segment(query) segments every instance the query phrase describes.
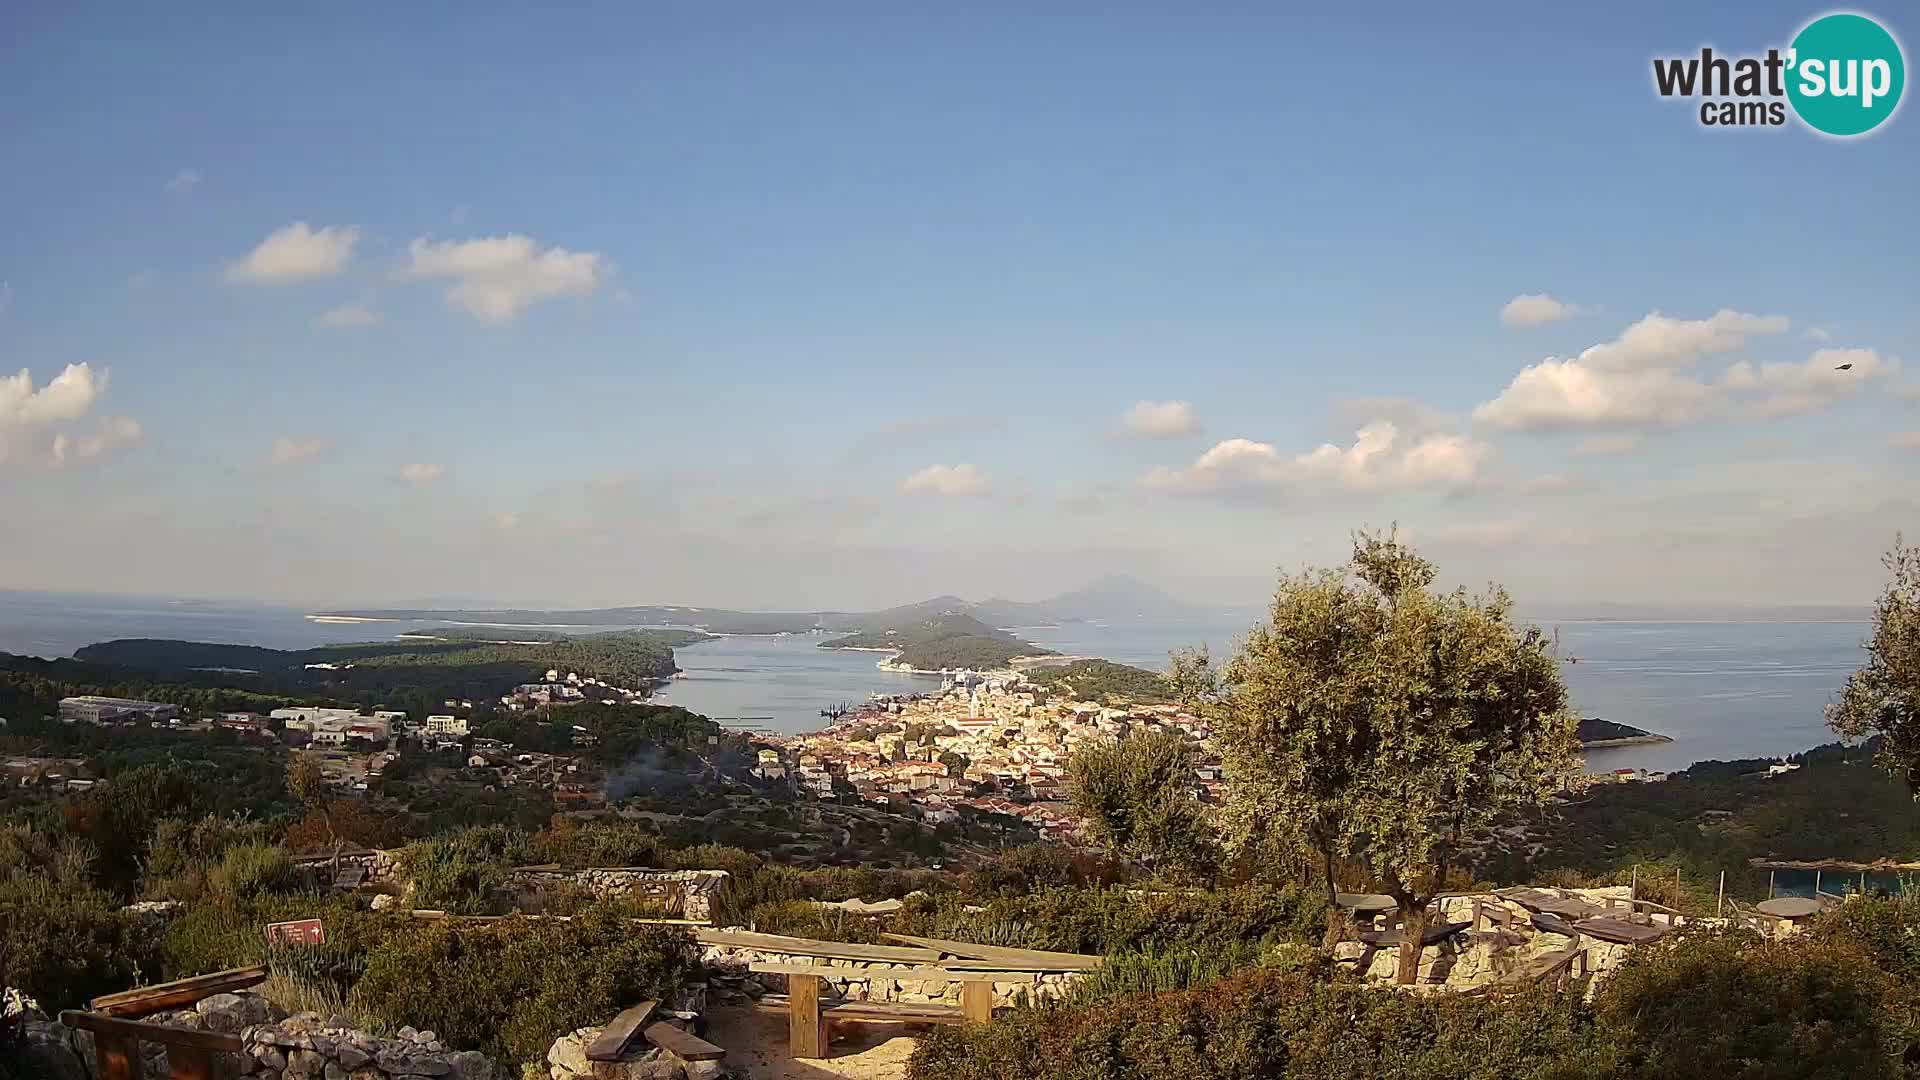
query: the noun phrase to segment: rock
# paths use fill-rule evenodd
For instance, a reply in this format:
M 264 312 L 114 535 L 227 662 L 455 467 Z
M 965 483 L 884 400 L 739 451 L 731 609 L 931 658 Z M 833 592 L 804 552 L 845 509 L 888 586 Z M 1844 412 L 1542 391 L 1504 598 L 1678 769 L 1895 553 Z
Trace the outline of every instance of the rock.
M 415 1041 L 422 1044 L 435 1042 L 437 1039 L 437 1034 L 431 1030 L 423 1030 L 415 1033 L 414 1038 Z
M 358 1070 L 372 1059 L 370 1055 L 353 1042 L 343 1040 L 336 1048 L 336 1053 L 339 1061 L 347 1070 Z
M 276 1071 L 283 1070 L 287 1064 L 287 1059 L 284 1052 L 279 1048 L 270 1044 L 259 1044 L 254 1047 L 254 1056 L 265 1067 Z
M 348 1071 L 339 1064 L 331 1061 L 324 1066 L 324 1080 L 347 1080 Z
M 401 1027 L 396 1035 L 398 1039 L 406 1041 L 412 1041 L 418 1033 L 416 1029 L 410 1025 Z
M 88 1080 L 89 1073 L 79 1054 L 68 1041 L 69 1030 L 57 1023 L 29 1022 L 22 1026 L 24 1045 L 22 1054 L 26 1066 L 25 1074 L 50 1080 Z
M 546 1060 L 551 1065 L 572 1075 L 584 1075 L 590 1073 L 590 1065 L 585 1054 L 585 1048 L 590 1041 L 598 1036 L 600 1028 L 583 1028 L 557 1039 L 548 1052 Z
M 686 1080 L 721 1080 L 727 1075 L 725 1066 L 720 1061 L 700 1061 L 688 1063 L 684 1070 Z
M 324 1059 L 316 1052 L 310 1049 L 294 1049 L 288 1055 L 288 1063 L 284 1071 L 285 1076 L 290 1080 L 300 1077 L 316 1080 L 323 1075 L 325 1063 Z
M 493 1064 L 485 1055 L 475 1051 L 464 1051 L 452 1055 L 449 1061 L 452 1068 L 452 1075 L 461 1080 L 492 1080 L 493 1072 Z
M 371 901 L 371 909 L 375 911 L 382 911 L 393 907 L 397 902 L 394 896 L 385 893 L 375 895 Z

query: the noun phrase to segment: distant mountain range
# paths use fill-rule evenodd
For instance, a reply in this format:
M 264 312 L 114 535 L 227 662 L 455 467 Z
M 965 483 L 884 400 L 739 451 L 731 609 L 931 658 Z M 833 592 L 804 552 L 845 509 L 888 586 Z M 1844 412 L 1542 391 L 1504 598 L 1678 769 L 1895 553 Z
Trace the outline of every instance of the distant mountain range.
M 1109 576 L 1047 600 L 1027 602 L 994 598 L 977 602 L 949 595 L 878 611 L 755 612 L 670 605 L 646 605 L 591 609 L 378 609 L 320 612 L 318 617 L 498 624 L 528 626 L 599 626 L 662 625 L 694 627 L 715 633 L 750 634 L 801 633 L 818 630 L 854 634 L 911 628 L 941 616 L 965 615 L 993 627 L 1126 618 L 1185 618 L 1204 612 L 1130 576 Z

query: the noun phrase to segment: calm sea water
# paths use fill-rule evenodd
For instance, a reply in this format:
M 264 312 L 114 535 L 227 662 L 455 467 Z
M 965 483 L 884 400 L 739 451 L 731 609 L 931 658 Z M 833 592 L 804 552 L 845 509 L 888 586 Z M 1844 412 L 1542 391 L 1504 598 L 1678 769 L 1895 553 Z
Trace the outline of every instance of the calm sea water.
M 1706 622 L 1540 621 L 1560 631 L 1562 653 L 1579 659 L 1564 668 L 1579 711 L 1669 735 L 1672 743 L 1593 752 L 1591 768 L 1640 767 L 1672 771 L 1698 760 L 1788 755 L 1831 740 L 1822 711 L 1862 659 L 1860 644 L 1869 631 L 1865 622 Z M 818 637 L 731 637 L 677 650 L 686 677 L 674 680 L 660 698 L 707 715 L 783 731 L 804 731 L 820 726 L 819 710 L 862 701 L 871 693 L 906 693 L 938 686 L 936 679 L 879 671 L 879 654 L 818 649 Z M 200 602 L 0 592 L 0 651 L 61 657 L 88 643 L 122 637 L 156 637 L 255 644 L 284 648 L 384 639 L 428 623 L 327 624 L 311 622 L 298 610 Z M 1019 628 L 1022 637 L 1058 651 L 1160 668 L 1170 647 L 1206 643 L 1217 659 L 1227 657 L 1250 619 L 1221 617 L 1191 620 L 1130 620 Z

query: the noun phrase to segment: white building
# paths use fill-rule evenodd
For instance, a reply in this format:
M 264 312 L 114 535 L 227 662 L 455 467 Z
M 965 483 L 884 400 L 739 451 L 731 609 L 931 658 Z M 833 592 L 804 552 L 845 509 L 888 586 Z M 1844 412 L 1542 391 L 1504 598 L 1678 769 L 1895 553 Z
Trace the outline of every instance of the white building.
M 426 720 L 426 733 L 431 736 L 449 736 L 458 737 L 468 735 L 468 723 L 466 719 L 448 715 L 429 715 Z

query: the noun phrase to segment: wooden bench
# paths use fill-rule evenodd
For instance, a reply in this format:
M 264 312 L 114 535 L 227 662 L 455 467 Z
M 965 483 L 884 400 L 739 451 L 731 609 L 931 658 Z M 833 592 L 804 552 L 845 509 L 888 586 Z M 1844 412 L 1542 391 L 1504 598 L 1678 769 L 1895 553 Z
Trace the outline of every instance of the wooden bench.
M 998 983 L 1037 984 L 1040 972 L 961 970 L 943 966 L 896 969 L 867 968 L 859 969 L 816 965 L 755 962 L 749 968 L 755 974 L 778 974 L 787 978 L 788 995 L 765 995 L 756 1006 L 762 1010 L 783 1012 L 789 1017 L 790 1051 L 795 1059 L 824 1058 L 829 1040 L 829 1026 L 833 1020 L 868 1020 L 913 1023 L 963 1024 L 988 1022 L 993 1016 L 993 986 Z M 960 1007 L 931 1003 L 907 1003 L 822 999 L 824 982 L 836 978 L 887 979 L 903 981 L 936 981 L 962 984 Z
M 720 1060 L 726 1055 L 724 1049 L 670 1023 L 652 1019 L 658 1007 L 657 1001 L 647 1000 L 618 1014 L 584 1050 L 589 1062 L 619 1062 L 643 1042 L 668 1051 L 688 1062 Z
M 88 1001 L 88 1009 L 95 1014 L 125 1018 L 133 1018 L 192 1004 L 213 994 L 237 991 L 260 984 L 268 979 L 269 969 L 265 964 L 226 970 L 96 997 Z

